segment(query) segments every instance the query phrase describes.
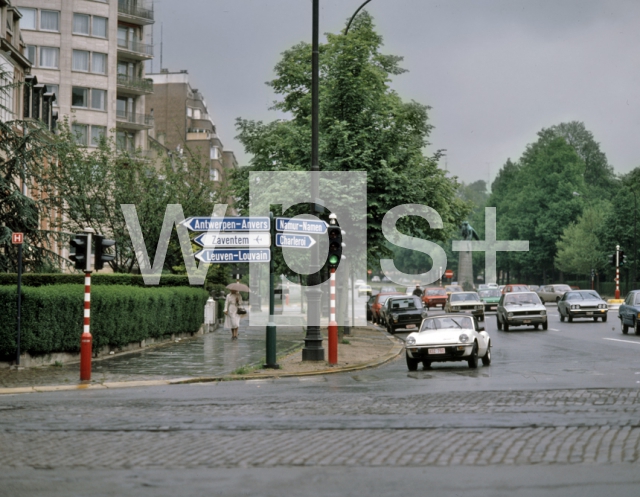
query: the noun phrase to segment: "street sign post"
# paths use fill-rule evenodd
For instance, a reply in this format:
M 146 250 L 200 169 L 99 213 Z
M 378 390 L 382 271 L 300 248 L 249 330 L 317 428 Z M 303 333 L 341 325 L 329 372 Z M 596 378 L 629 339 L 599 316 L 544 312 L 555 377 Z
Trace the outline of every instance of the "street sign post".
M 327 231 L 327 222 L 319 220 L 295 219 L 287 218 L 276 218 L 276 231 L 316 234 L 325 234 Z
M 17 294 L 17 337 L 16 366 L 19 367 L 20 363 L 20 350 L 21 328 L 21 290 L 22 268 L 22 245 L 24 241 L 24 234 L 21 232 L 14 232 L 12 235 L 12 242 L 14 245 L 18 245 L 18 271 Z
M 204 217 L 190 217 L 184 220 L 182 224 L 192 231 L 197 231 L 204 232 L 208 231 L 221 232 L 240 232 L 263 231 L 269 231 L 271 226 L 269 217 Z
M 193 242 L 205 248 L 211 248 L 224 249 L 230 247 L 263 248 L 271 247 L 271 236 L 269 232 L 234 232 L 224 233 L 219 234 L 211 233 L 203 233 L 194 238 Z
M 244 263 L 267 262 L 271 261 L 271 253 L 270 249 L 243 249 L 239 248 L 233 249 L 211 249 L 205 248 L 194 255 L 201 262 L 218 264 L 223 263 Z
M 316 242 L 312 236 L 303 234 L 276 233 L 275 244 L 278 247 L 300 248 L 305 249 L 311 248 Z

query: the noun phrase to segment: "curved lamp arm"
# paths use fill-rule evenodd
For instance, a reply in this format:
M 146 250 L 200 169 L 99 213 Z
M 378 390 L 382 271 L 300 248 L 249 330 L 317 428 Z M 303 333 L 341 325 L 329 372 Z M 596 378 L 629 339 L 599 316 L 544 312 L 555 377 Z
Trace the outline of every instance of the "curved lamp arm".
M 347 35 L 350 27 L 354 19 L 363 7 L 371 1 L 372 0 L 366 0 L 356 11 L 351 18 L 345 30 L 345 33 L 343 34 Z

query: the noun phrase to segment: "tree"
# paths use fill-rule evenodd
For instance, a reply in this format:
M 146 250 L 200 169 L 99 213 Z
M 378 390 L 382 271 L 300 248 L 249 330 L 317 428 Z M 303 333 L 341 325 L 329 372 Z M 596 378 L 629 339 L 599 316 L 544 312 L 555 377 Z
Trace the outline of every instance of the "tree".
M 445 230 L 432 230 L 422 218 L 406 216 L 398 226 L 407 234 L 438 240 L 447 240 L 469 211 L 468 205 L 456 197 L 457 183 L 438 167 L 440 151 L 429 157 L 422 154 L 432 127 L 428 120 L 429 107 L 415 102 L 404 102 L 389 85 L 391 78 L 405 72 L 400 66 L 401 57 L 381 54 L 382 37 L 374 31 L 372 18 L 364 11 L 356 18 L 348 35 L 327 34 L 327 43 L 320 47 L 320 170 L 325 171 L 366 171 L 368 204 L 367 223 L 367 236 L 369 267 L 376 267 L 380 257 L 392 255 L 381 230 L 381 221 L 388 210 L 400 204 L 408 203 L 425 204 L 435 209 L 442 218 Z M 266 124 L 244 119 L 237 119 L 238 138 L 252 157 L 250 166 L 241 169 L 235 177 L 234 190 L 241 210 L 247 210 L 249 205 L 247 177 L 250 171 L 307 171 L 311 162 L 311 46 L 301 42 L 285 52 L 275 68 L 276 78 L 268 84 L 280 98 L 272 108 L 291 117 Z

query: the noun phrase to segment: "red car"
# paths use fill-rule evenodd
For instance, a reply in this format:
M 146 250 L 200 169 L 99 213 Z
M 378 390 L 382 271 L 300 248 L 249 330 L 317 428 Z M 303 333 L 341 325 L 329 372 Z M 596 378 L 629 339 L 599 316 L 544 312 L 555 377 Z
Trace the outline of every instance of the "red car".
M 406 294 L 399 292 L 387 292 L 385 293 L 380 293 L 376 295 L 373 303 L 371 307 L 372 319 L 372 323 L 381 323 L 380 318 L 380 308 L 384 305 L 388 298 L 395 295 L 399 295 L 403 296 Z
M 441 287 L 427 287 L 424 291 L 422 298 L 422 300 L 427 308 L 436 307 L 441 306 L 443 310 L 447 301 L 447 294 L 445 289 Z
M 530 291 L 528 286 L 524 284 L 510 284 L 505 286 L 502 292 L 504 294 L 512 292 L 526 292 Z

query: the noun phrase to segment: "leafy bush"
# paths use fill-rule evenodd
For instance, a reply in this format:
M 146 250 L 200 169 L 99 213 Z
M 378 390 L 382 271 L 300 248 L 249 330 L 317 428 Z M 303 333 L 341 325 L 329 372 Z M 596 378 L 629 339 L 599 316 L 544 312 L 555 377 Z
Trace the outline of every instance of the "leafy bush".
M 207 292 L 199 288 L 169 287 L 162 288 L 154 287 L 142 288 L 130 285 L 105 285 L 92 288 L 91 303 L 91 329 L 94 350 L 106 346 L 119 347 L 149 338 L 160 338 L 176 333 L 196 332 L 203 322 L 203 309 L 208 296 Z M 37 288 L 22 287 L 22 307 L 21 350 L 33 355 L 57 352 L 79 352 L 83 321 L 84 285 L 45 285 Z M 0 357 L 7 358 L 16 354 L 16 286 L 0 286 L 0 313 L 4 318 L 0 323 Z
M 84 274 L 79 273 L 75 274 L 67 274 L 59 273 L 49 274 L 23 273 L 22 285 L 32 287 L 38 287 L 46 285 L 73 284 L 84 284 Z M 103 274 L 92 274 L 92 285 L 111 285 L 146 286 L 141 275 L 118 273 L 107 273 Z M 188 276 L 184 275 L 172 275 L 168 274 L 161 277 L 159 286 L 163 287 L 172 286 L 190 286 Z M 0 285 L 17 285 L 17 274 L 12 274 L 0 273 Z

